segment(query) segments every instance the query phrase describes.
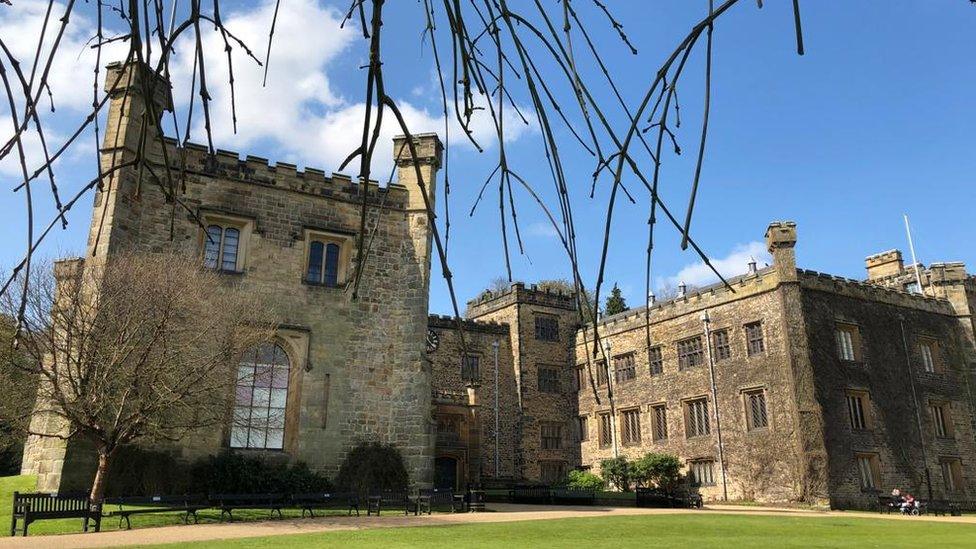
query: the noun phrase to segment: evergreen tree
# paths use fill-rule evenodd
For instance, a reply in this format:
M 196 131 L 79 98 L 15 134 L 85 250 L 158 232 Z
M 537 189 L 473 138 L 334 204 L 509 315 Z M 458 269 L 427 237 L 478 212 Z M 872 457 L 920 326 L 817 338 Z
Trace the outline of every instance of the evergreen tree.
M 627 311 L 629 309 L 616 282 L 611 292 L 606 301 L 605 310 L 605 315 L 610 316 Z

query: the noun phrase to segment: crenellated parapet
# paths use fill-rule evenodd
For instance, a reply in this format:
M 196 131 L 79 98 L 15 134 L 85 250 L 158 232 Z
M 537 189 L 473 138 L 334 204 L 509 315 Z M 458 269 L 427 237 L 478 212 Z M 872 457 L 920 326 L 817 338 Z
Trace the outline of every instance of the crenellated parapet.
M 308 167 L 300 170 L 295 164 L 279 161 L 273 163 L 266 158 L 217 148 L 213 155 L 205 145 L 189 142 L 181 146 L 176 139 L 164 138 L 167 148 L 166 157 L 172 170 L 185 170 L 189 173 L 285 189 L 295 192 L 347 201 L 362 202 L 361 184 L 348 175 L 334 172 L 327 175 L 324 170 Z M 375 181 L 370 181 L 368 187 L 368 202 L 373 205 L 397 209 L 407 208 L 408 192 L 404 186 L 394 183 L 382 187 Z M 162 160 L 162 156 L 158 155 L 156 160 Z
M 466 332 L 473 332 L 495 334 L 509 334 L 509 325 L 506 323 L 501 323 L 494 321 L 479 321 L 467 319 L 461 319 L 461 328 Z M 443 329 L 452 330 L 458 328 L 458 323 L 456 318 L 450 315 L 443 315 L 431 314 L 428 318 L 428 327 L 432 329 Z
M 467 302 L 467 317 L 476 317 L 518 303 L 569 310 L 576 310 L 575 294 L 549 288 L 541 288 L 534 284 L 527 286 L 521 282 L 514 282 L 507 289 L 497 292 L 486 290 L 477 297 Z
M 889 304 L 902 307 L 918 309 L 941 314 L 953 314 L 953 310 L 949 302 L 944 299 L 906 291 L 898 286 L 889 286 L 837 276 L 810 270 L 798 269 L 801 287 L 807 290 L 815 290 L 840 294 L 850 297 Z

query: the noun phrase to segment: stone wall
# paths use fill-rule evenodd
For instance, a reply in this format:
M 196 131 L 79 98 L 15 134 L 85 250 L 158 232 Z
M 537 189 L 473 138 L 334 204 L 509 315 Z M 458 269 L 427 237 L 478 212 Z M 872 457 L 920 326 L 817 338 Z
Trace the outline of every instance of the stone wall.
M 465 421 L 473 421 L 475 425 L 462 425 L 457 441 L 453 432 L 438 433 L 435 445 L 435 456 L 456 457 L 466 466 L 467 473 L 459 486 L 483 481 L 515 478 L 516 425 L 519 420 L 517 393 L 508 326 L 503 324 L 462 321 L 464 347 L 456 323 L 453 317 L 430 315 L 428 327 L 438 335 L 439 347 L 429 355 L 432 369 L 433 398 L 437 419 L 447 414 L 464 416 Z M 495 469 L 495 350 L 493 345 L 498 342 L 498 435 L 497 440 L 498 470 Z M 462 358 L 465 353 L 478 357 L 479 367 L 477 377 L 462 378 Z
M 875 504 L 877 495 L 898 487 L 928 500 L 925 470 L 928 466 L 934 498 L 956 499 L 976 489 L 976 440 L 973 433 L 966 357 L 967 341 L 949 301 L 885 289 L 805 271 L 800 279 L 803 290 L 803 305 L 811 357 L 816 371 L 817 393 L 823 413 L 829 460 L 831 505 L 839 507 L 869 507 Z M 862 488 L 855 457 L 858 453 L 878 456 L 881 484 L 874 490 Z M 852 429 L 846 397 L 851 390 L 867 393 L 869 405 L 867 429 Z M 841 360 L 836 349 L 835 332 L 838 323 L 857 327 L 856 361 Z M 959 458 L 968 488 L 962 491 L 947 492 L 939 459 Z M 929 404 L 933 402 L 948 402 L 953 434 L 950 438 L 937 437 Z M 938 342 L 937 360 L 946 367 L 943 373 L 926 373 L 923 368 L 918 339 L 927 338 Z
M 598 472 L 600 461 L 618 454 L 633 460 L 649 452 L 664 452 L 677 455 L 687 464 L 701 460 L 714 461 L 714 482 L 697 488 L 706 499 L 721 499 L 723 492 L 721 463 L 718 444 L 719 420 L 724 452 L 727 491 L 729 499 L 782 500 L 800 498 L 804 472 L 798 468 L 799 442 L 784 315 L 777 273 L 771 268 L 730 281 L 733 291 L 719 285 L 667 302 L 655 304 L 649 311 L 650 346 L 662 350 L 662 373 L 652 375 L 649 361 L 644 307 L 609 318 L 598 324 L 602 347 L 595 358 L 592 328 L 577 332 L 576 362 L 583 370 L 584 383 L 578 395 L 580 415 L 587 417 L 588 435 L 581 444 L 582 464 Z M 704 341 L 706 311 L 710 334 L 725 330 L 730 346 L 730 357 L 719 360 L 712 348 L 718 403 L 717 418 L 707 354 L 702 364 L 680 369 L 676 342 L 698 336 Z M 708 401 L 711 434 L 704 436 L 690 436 L 685 408 L 687 401 L 702 398 Z M 769 426 L 751 430 L 747 428 L 745 391 L 764 390 Z M 640 443 L 624 444 L 622 413 L 633 410 L 640 413 Z M 637 367 L 636 378 L 622 382 L 615 379 L 614 358 L 633 353 Z M 761 322 L 764 351 L 750 355 L 747 351 L 744 325 Z M 667 438 L 655 441 L 655 406 L 666 407 Z M 599 415 L 613 415 L 613 438 L 601 447 Z M 609 384 L 598 385 L 598 369 L 607 355 L 610 359 Z M 602 348 L 609 342 L 609 354 Z
M 575 330 L 578 323 L 574 296 L 554 292 L 548 292 L 516 282 L 506 291 L 499 294 L 486 294 L 468 303 L 467 317 L 481 321 L 495 321 L 508 324 L 517 386 L 517 397 L 520 414 L 515 427 L 518 444 L 516 455 L 516 477 L 528 481 L 543 481 L 543 466 L 550 471 L 567 471 L 579 462 L 579 448 L 573 436 L 576 408 L 574 385 L 574 371 L 571 352 Z M 554 318 L 559 330 L 554 341 L 536 339 L 535 321 L 538 316 Z M 539 368 L 549 368 L 556 371 L 558 389 L 552 392 L 539 390 Z M 560 440 L 556 448 L 542 449 L 542 426 L 558 427 Z

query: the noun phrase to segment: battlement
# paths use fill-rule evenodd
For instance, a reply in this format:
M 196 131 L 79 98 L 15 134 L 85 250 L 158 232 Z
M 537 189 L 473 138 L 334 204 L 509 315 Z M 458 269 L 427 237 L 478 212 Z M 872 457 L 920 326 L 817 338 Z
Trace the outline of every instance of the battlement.
M 901 274 L 904 270 L 904 264 L 901 250 L 893 249 L 887 251 L 871 255 L 865 259 L 865 263 L 869 280 L 876 280 Z
M 604 318 L 597 322 L 597 328 L 603 336 L 605 331 L 614 332 L 631 328 L 643 324 L 646 316 L 650 316 L 652 323 L 705 309 L 723 303 L 775 289 L 779 281 L 775 267 L 767 267 L 728 279 L 728 285 L 718 282 L 670 299 L 655 302 L 648 307 L 640 306 L 618 314 Z M 593 324 L 590 322 L 580 327 L 580 332 L 592 333 Z
M 505 323 L 499 323 L 495 321 L 481 321 L 466 319 L 461 319 L 462 329 L 466 332 L 476 332 L 496 334 L 509 334 L 509 325 Z M 442 329 L 457 329 L 457 321 L 453 315 L 444 315 L 430 314 L 428 317 L 428 327 Z
M 841 294 L 856 298 L 886 303 L 892 305 L 917 309 L 946 314 L 954 314 L 951 306 L 947 300 L 926 295 L 908 292 L 899 287 L 882 285 L 876 283 L 872 281 L 862 281 L 805 269 L 798 270 L 801 286 L 805 289 L 822 291 Z
M 334 172 L 327 176 L 324 170 L 308 167 L 300 169 L 294 164 L 280 161 L 273 163 L 266 158 L 218 148 L 212 156 L 205 145 L 189 142 L 181 147 L 176 139 L 166 137 L 164 141 L 167 147 L 167 156 L 171 169 L 178 170 L 182 168 L 192 173 L 276 187 L 302 193 L 340 199 L 362 201 L 361 184 L 348 175 Z M 368 199 L 373 204 L 400 209 L 405 208 L 408 201 L 408 192 L 406 188 L 394 183 L 382 187 L 372 179 L 368 187 Z
M 556 290 L 550 288 L 540 289 L 535 283 L 527 287 L 521 282 L 514 282 L 505 290 L 498 292 L 486 290 L 475 298 L 467 302 L 467 317 L 476 317 L 495 310 L 519 303 L 529 304 L 568 310 L 576 310 L 576 302 L 575 293 Z

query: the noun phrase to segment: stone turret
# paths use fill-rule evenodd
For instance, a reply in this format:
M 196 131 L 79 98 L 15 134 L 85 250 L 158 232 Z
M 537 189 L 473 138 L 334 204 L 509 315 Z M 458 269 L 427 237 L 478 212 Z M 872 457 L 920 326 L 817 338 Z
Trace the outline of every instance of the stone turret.
M 894 249 L 868 256 L 865 260 L 866 268 L 869 282 L 890 276 L 901 274 L 904 270 L 904 264 L 901 250 Z
M 794 248 L 797 241 L 796 223 L 791 221 L 777 221 L 769 224 L 765 236 L 766 244 L 769 252 L 773 257 L 774 267 L 782 280 L 796 280 L 797 276 L 796 269 L 796 260 Z
M 413 135 L 413 149 L 416 153 L 418 162 L 416 166 L 411 157 L 411 148 L 407 142 L 405 136 L 398 136 L 394 138 L 394 160 L 397 166 L 399 184 L 407 188 L 409 197 L 408 209 L 427 209 L 418 179 L 418 168 L 432 210 L 433 208 L 436 185 L 436 173 L 441 164 L 443 148 L 442 144 L 437 135 L 433 133 Z

